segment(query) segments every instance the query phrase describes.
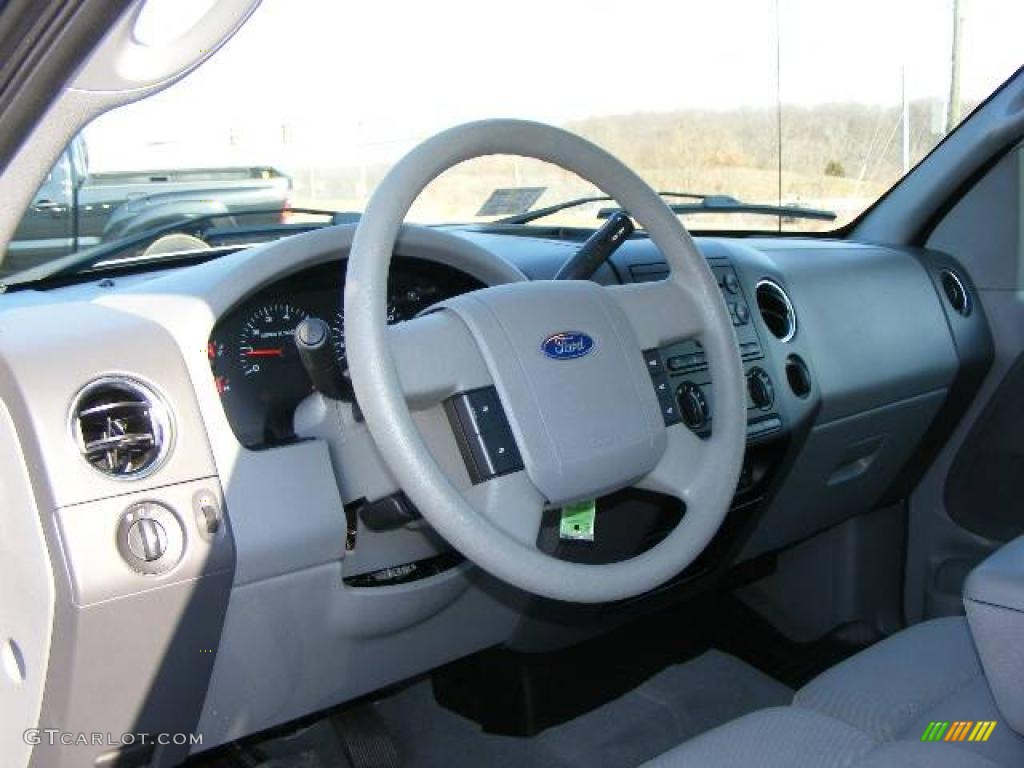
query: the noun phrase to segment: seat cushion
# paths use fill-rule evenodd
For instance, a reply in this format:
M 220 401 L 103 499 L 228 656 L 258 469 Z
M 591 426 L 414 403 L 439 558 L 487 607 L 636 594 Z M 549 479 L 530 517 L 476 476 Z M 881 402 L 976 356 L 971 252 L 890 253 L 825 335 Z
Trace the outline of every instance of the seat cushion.
M 827 768 L 1004 768 L 1021 764 L 1014 761 L 994 761 L 957 743 L 898 740 L 879 745 L 858 730 L 832 718 L 807 710 L 792 707 L 761 710 L 728 723 L 691 740 L 645 764 L 645 768 L 782 768 L 820 767 Z
M 810 710 L 791 707 L 780 707 L 761 710 L 732 721 L 692 739 L 645 764 L 650 768 L 745 768 L 752 766 L 763 768 L 849 768 L 875 748 L 876 743 L 862 732 L 835 719 Z
M 896 741 L 881 746 L 868 753 L 850 768 L 1001 768 L 999 764 L 955 744 L 945 743 L 924 743 L 912 741 Z
M 983 677 L 981 668 L 965 619 L 954 617 L 921 623 L 894 635 L 821 674 L 796 693 L 793 705 L 826 714 L 861 730 L 879 742 L 891 741 L 901 737 L 920 720 L 922 715 L 955 698 L 957 693 Z M 942 720 L 983 719 L 981 714 L 950 712 Z
M 930 710 L 924 711 L 908 727 L 900 738 L 919 740 L 930 722 L 963 721 L 993 721 L 997 723 L 985 742 L 963 742 L 961 746 L 1005 766 L 1024 766 L 1024 739 L 1009 726 L 999 711 L 985 677 L 978 677 L 952 696 L 934 705 Z
M 907 629 L 825 672 L 795 694 L 793 707 L 761 710 L 707 732 L 646 764 L 658 768 L 705 765 L 709 768 L 756 765 L 762 768 L 812 766 L 840 768 L 982 768 L 1024 766 L 1024 739 L 1003 723 L 981 668 L 965 619 L 949 618 L 927 622 Z M 996 721 L 987 741 L 920 741 L 932 721 Z
M 931 722 L 996 721 L 997 725 L 986 742 L 963 742 L 960 747 L 1006 766 L 1024 765 L 1024 739 L 1007 726 L 999 712 L 982 669 L 965 619 L 955 617 L 925 622 L 900 632 L 825 672 L 809 683 L 794 696 L 794 706 L 811 709 L 838 719 L 864 732 L 880 743 L 901 740 L 919 741 Z M 926 749 L 937 746 L 936 755 L 951 743 L 925 744 Z

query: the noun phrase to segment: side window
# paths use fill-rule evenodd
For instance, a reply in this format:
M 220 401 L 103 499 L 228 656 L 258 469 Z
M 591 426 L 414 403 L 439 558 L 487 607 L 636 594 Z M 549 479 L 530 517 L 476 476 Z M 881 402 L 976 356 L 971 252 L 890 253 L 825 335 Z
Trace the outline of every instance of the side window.
M 35 202 L 39 202 L 48 200 L 53 202 L 70 203 L 71 191 L 73 176 L 69 151 L 65 151 L 59 158 L 36 194 Z
M 74 233 L 74 176 L 69 151 L 64 151 L 37 190 L 17 227 L 0 264 L 0 275 L 5 275 L 35 266 L 70 253 L 75 248 Z

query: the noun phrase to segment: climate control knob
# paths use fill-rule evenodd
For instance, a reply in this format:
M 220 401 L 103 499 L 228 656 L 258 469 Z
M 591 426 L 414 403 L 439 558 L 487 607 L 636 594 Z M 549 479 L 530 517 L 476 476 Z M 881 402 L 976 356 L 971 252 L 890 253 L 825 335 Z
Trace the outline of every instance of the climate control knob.
M 677 388 L 676 395 L 678 401 L 683 422 L 692 430 L 696 431 L 704 429 L 707 425 L 710 418 L 710 412 L 705 395 L 698 385 L 686 380 Z
M 774 402 L 774 388 L 772 382 L 768 373 L 760 368 L 752 368 L 747 376 L 748 392 L 753 406 L 760 409 L 765 410 L 771 407 Z

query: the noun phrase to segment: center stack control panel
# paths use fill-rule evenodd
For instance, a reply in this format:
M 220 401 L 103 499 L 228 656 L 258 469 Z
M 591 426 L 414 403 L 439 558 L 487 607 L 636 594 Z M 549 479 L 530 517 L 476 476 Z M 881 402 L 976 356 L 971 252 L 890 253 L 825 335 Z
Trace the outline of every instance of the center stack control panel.
M 775 384 L 763 363 L 765 353 L 753 320 L 752 310 L 734 269 L 729 263 L 717 261 L 709 263 L 718 283 L 734 326 L 747 381 L 747 441 L 759 440 L 782 430 L 783 422 L 776 408 Z M 680 421 L 698 435 L 705 437 L 711 434 L 715 411 L 709 370 L 702 343 L 698 340 L 692 339 L 658 349 L 645 351 L 645 359 L 653 377 L 663 390 L 667 386 L 677 410 L 678 419 L 671 421 L 666 417 L 666 424 Z M 667 273 L 664 265 L 635 265 L 630 269 L 636 281 L 649 281 L 663 279 Z

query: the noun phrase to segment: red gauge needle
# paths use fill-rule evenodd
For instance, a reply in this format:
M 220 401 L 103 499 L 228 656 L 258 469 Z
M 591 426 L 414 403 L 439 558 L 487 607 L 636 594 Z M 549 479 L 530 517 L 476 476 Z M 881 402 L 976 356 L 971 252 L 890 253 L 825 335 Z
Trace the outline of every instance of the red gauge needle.
M 246 356 L 255 357 L 279 357 L 283 356 L 284 348 L 268 348 L 264 349 L 252 349 L 244 353 Z

